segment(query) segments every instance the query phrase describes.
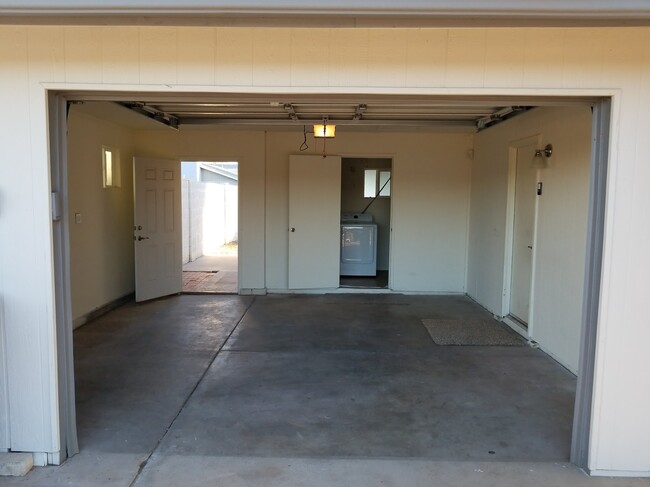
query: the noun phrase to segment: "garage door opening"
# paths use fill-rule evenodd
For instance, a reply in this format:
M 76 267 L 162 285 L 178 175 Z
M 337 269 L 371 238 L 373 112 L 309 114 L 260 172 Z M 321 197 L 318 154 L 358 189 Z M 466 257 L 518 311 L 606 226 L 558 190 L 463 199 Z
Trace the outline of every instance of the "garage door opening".
M 463 132 L 462 138 L 472 139 L 474 143 L 459 142 L 457 147 L 465 149 L 453 158 L 430 155 L 431 165 L 419 165 L 408 170 L 411 184 L 403 189 L 401 203 L 397 183 L 391 196 L 391 223 L 394 233 L 404 228 L 403 239 L 395 243 L 395 239 L 391 240 L 392 267 L 403 279 L 419 267 L 429 265 L 431 259 L 420 259 L 422 246 L 429 247 L 434 256 L 466 253 L 466 286 L 461 294 L 468 294 L 488 310 L 497 301 L 496 317 L 501 318 L 505 309 L 502 300 L 505 283 L 505 261 L 498 262 L 490 258 L 491 245 L 500 240 L 502 247 L 508 241 L 507 226 L 508 178 L 505 185 L 494 196 L 486 189 L 498 172 L 487 163 L 493 160 L 508 167 L 508 150 L 525 136 L 514 136 L 501 128 L 505 123 L 480 132 Z M 586 180 L 579 178 L 589 200 L 584 206 L 583 232 L 589 244 L 582 254 L 585 270 L 583 309 L 572 321 L 578 320 L 578 345 L 581 349 L 576 369 L 578 373 L 578 388 L 574 426 L 572 459 L 579 464 L 584 464 L 588 440 L 591 388 L 593 377 L 593 347 L 598 299 L 597 294 L 600 272 L 600 247 L 602 243 L 602 210 L 604 206 L 604 176 L 606 172 L 607 134 L 609 107 L 608 102 L 595 102 L 591 100 L 564 100 L 557 98 L 551 103 L 548 99 L 537 103 L 541 107 L 594 106 L 593 125 L 588 127 L 589 134 L 588 147 L 589 153 L 587 166 L 591 168 Z M 288 168 L 288 156 L 278 157 L 277 172 L 271 172 L 268 158 L 262 166 L 267 172 L 263 174 L 254 174 L 249 181 L 261 181 L 267 206 L 258 213 L 267 216 L 255 224 L 260 227 L 265 255 L 260 264 L 254 258 L 247 278 L 256 283 L 248 288 L 254 289 L 258 283 L 256 271 L 263 275 L 262 286 L 266 291 L 287 289 L 280 276 L 287 271 L 282 242 L 288 241 L 290 229 L 281 215 L 269 214 L 272 203 L 286 205 L 286 180 L 281 180 L 276 187 L 267 184 Z M 543 258 L 545 242 L 538 240 L 557 238 L 555 210 L 566 203 L 565 196 L 574 194 L 562 186 L 561 171 L 572 170 L 570 151 L 562 152 L 562 143 L 546 140 L 547 134 L 540 134 L 541 143 L 553 142 L 556 152 L 548 162 L 549 170 L 544 173 L 543 190 L 544 202 L 538 199 L 537 233 L 538 257 Z M 409 212 L 417 203 L 427 212 L 437 212 L 442 208 L 459 213 L 465 212 L 467 216 L 456 228 L 464 225 L 465 237 L 458 240 L 459 232 L 450 232 L 451 224 L 459 224 L 456 217 L 448 217 L 449 226 L 423 227 L 419 214 Z M 274 133 L 256 128 L 243 130 L 233 122 L 231 132 L 242 140 L 247 137 L 263 145 L 262 153 L 270 154 L 271 148 L 279 146 L 296 135 L 291 131 Z M 74 315 L 64 306 L 57 308 L 60 327 L 70 339 L 60 344 L 60 360 L 72 360 L 70 324 Z M 62 232 L 57 239 L 55 226 L 55 236 L 58 273 L 65 275 L 79 254 L 73 251 L 69 256 L 64 252 L 69 236 Z M 133 151 L 164 145 L 165 134 L 160 136 L 149 129 L 135 134 L 130 145 Z M 539 266 L 534 270 L 535 280 L 530 292 L 537 298 L 532 301 L 538 312 L 543 306 L 543 300 L 533 293 L 547 290 L 548 299 L 554 300 L 544 274 L 546 266 Z M 71 379 L 61 401 L 69 413 L 66 432 L 74 423 L 74 387 Z M 502 234 L 492 230 L 481 226 L 488 221 L 482 216 L 492 213 L 501 207 L 504 224 Z M 66 181 L 69 163 L 64 156 L 53 163 L 53 180 L 62 188 L 61 181 Z M 57 299 L 75 301 L 78 296 L 63 279 L 57 286 Z M 434 190 L 424 182 L 444 175 L 460 175 L 453 185 L 444 180 Z M 529 334 L 544 331 L 543 320 L 533 312 L 528 328 Z M 407 141 L 417 140 L 422 128 L 412 129 L 412 133 L 404 135 L 404 128 L 394 129 L 396 138 L 406 137 Z M 58 134 L 62 147 L 66 145 L 60 134 L 65 133 L 66 121 L 61 117 L 52 127 L 53 133 Z M 403 158 L 395 158 L 391 169 L 398 181 L 403 173 L 399 173 Z M 74 221 L 74 209 L 67 206 L 64 218 L 66 223 Z M 93 93 L 64 95 L 74 99 L 92 99 Z M 96 274 L 99 282 L 105 282 L 109 271 L 105 268 Z M 447 173 L 430 172 L 435 164 L 442 164 Z M 379 134 L 383 139 L 386 128 L 379 129 L 368 129 L 369 134 Z M 395 286 L 392 291 L 419 292 L 415 284 L 411 290 Z M 394 264 L 395 252 L 400 253 L 404 267 Z M 434 138 L 427 133 L 427 138 L 433 138 L 442 145 L 445 138 L 438 132 Z M 111 99 L 125 101 L 125 94 L 111 94 Z M 551 339 L 561 339 L 559 331 L 550 329 Z M 109 267 L 114 266 L 118 259 L 112 256 L 107 262 Z M 540 135 L 526 127 L 526 137 Z M 408 205 L 402 205 L 409 192 L 413 199 Z M 503 155 L 501 139 L 506 141 L 505 159 Z M 511 127 L 517 123 L 517 118 L 506 121 Z M 101 216 L 100 221 L 111 222 L 111 217 Z M 448 267 L 440 266 L 440 273 L 448 272 Z M 465 196 L 465 207 L 461 202 L 458 194 Z M 328 151 L 335 151 L 337 147 L 330 143 Z M 543 347 L 547 346 L 543 340 L 534 340 Z M 450 201 L 457 201 L 457 207 L 448 206 Z M 436 263 L 445 263 L 443 259 L 436 257 Z M 508 104 L 513 105 L 512 100 L 499 100 Z M 533 117 L 535 109 L 525 111 Z M 69 176 L 79 175 L 76 168 Z M 68 379 L 72 378 L 72 371 L 68 368 Z M 412 228 L 422 228 L 421 232 L 414 232 Z M 70 194 L 75 190 L 68 183 Z M 133 93 L 134 98 L 145 95 Z M 70 433 L 71 443 L 75 434 Z M 468 203 L 470 194 L 474 200 Z M 357 137 L 351 132 L 350 139 Z M 428 318 L 445 319 L 441 316 Z M 557 117 L 557 113 L 547 116 Z M 198 137 L 194 131 L 192 138 Z M 455 100 L 446 100 L 447 104 Z
M 340 286 L 346 288 L 369 289 L 384 289 L 389 287 L 391 204 L 391 172 L 392 160 L 387 158 L 343 158 L 341 170 L 341 245 Z

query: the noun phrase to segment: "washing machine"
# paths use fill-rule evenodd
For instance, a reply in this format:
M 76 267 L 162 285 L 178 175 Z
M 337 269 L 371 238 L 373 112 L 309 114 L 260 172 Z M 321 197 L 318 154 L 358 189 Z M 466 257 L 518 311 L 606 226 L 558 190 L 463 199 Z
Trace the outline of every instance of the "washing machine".
M 340 276 L 376 276 L 377 266 L 377 226 L 373 219 L 372 215 L 357 213 L 342 213 L 341 218 L 341 241 L 340 264 Z

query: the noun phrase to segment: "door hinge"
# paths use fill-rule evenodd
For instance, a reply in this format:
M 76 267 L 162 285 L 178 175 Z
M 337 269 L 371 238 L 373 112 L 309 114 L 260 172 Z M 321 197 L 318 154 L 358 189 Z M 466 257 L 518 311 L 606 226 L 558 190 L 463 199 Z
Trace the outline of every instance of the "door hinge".
M 542 195 L 543 185 L 543 183 L 542 182 L 538 182 L 537 185 L 537 196 Z
M 61 194 L 57 191 L 52 191 L 51 194 L 51 202 L 52 220 L 56 222 L 61 221 Z

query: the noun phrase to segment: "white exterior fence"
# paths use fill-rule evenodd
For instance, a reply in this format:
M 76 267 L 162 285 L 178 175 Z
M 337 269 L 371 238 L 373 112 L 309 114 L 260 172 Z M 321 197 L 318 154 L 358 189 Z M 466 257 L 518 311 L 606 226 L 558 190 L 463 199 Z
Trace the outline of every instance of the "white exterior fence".
M 182 185 L 183 248 L 183 264 L 193 261 L 202 256 L 216 253 L 225 244 L 238 241 L 238 187 L 233 185 L 198 182 L 183 180 Z

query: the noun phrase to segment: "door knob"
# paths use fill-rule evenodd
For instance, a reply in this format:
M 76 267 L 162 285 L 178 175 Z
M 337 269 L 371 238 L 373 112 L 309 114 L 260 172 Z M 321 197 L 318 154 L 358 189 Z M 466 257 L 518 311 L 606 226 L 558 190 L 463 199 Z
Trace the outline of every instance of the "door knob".
M 527 245 L 527 248 L 532 250 L 533 247 L 529 245 L 528 247 Z
M 290 230 L 290 232 L 293 232 L 291 233 L 295 232 L 295 228 L 293 227 L 291 227 Z
M 140 241 L 145 240 L 151 238 L 149 237 L 145 237 L 139 236 L 137 237 L 138 241 Z

